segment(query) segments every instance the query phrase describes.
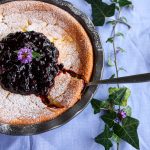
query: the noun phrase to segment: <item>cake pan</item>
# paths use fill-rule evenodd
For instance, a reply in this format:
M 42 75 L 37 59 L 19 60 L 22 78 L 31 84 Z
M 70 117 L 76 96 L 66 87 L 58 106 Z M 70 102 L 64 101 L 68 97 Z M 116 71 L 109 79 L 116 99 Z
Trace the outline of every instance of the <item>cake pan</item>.
M 0 123 L 0 133 L 4 134 L 13 135 L 30 135 L 39 134 L 56 128 L 61 126 L 69 121 L 82 111 L 89 103 L 92 98 L 98 87 L 97 85 L 95 86 L 87 87 L 83 90 L 81 98 L 74 106 L 56 118 L 52 120 L 36 124 L 26 125 L 16 125 L 6 124 Z M 101 79 L 103 67 L 104 58 L 102 46 L 99 36 L 91 20 L 82 12 L 76 8 L 70 3 L 66 1 L 58 0 L 39 0 L 39 1 L 55 5 L 63 9 L 72 15 L 83 27 L 86 31 L 88 35 L 89 36 L 93 46 L 94 56 L 94 66 L 92 76 L 90 81 L 96 81 L 100 79 Z M 8 3 L 9 2 L 10 2 L 14 0 L 0 0 L 0 4 Z M 15 0 L 18 1 L 20 0 Z

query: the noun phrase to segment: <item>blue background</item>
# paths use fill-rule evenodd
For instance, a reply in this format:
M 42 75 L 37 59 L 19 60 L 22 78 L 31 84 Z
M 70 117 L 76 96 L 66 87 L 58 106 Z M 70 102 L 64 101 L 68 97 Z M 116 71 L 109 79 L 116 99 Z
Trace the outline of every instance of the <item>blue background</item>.
M 98 135 L 102 130 L 104 126 L 103 122 L 99 119 L 99 115 L 94 115 L 90 103 L 87 108 L 80 114 L 75 118 L 65 125 L 59 128 L 49 132 L 38 135 L 33 136 L 17 137 L 19 136 L 11 137 L 13 136 L 0 135 L 0 150 L 103 150 L 104 148 L 93 141 L 94 137 Z M 118 54 L 118 60 L 120 67 L 124 67 L 128 72 L 120 72 L 120 76 L 124 76 L 129 75 L 140 73 L 150 72 L 150 0 L 143 0 L 141 1 L 133 0 L 134 9 L 129 11 L 123 10 L 122 16 L 123 14 L 127 17 L 129 24 L 133 27 L 129 30 L 123 26 L 118 26 L 117 30 L 125 33 L 125 40 L 117 40 L 117 45 L 123 47 L 127 52 L 123 54 Z M 150 148 L 150 97 L 150 83 L 143 83 L 141 84 L 129 84 L 125 85 L 131 88 L 132 94 L 129 100 L 129 104 L 133 110 L 133 117 L 140 119 L 140 125 L 138 130 L 140 142 L 140 150 L 149 150 Z M 100 34 L 103 45 L 106 61 L 108 57 L 108 54 L 112 54 L 112 49 L 110 45 L 105 42 L 110 35 L 112 28 L 108 24 L 104 27 L 97 27 L 97 30 Z M 68 0 L 71 2 L 78 8 L 85 12 L 91 18 L 91 9 L 90 5 L 83 0 Z M 96 93 L 95 98 L 101 99 L 105 99 L 107 96 L 107 92 L 108 86 L 104 85 L 101 85 Z M 103 78 L 107 78 L 111 76 L 115 69 L 107 67 L 105 61 L 105 67 L 104 71 Z M 134 148 L 124 142 L 121 142 L 120 150 L 134 150 Z M 116 145 L 111 149 L 116 150 Z

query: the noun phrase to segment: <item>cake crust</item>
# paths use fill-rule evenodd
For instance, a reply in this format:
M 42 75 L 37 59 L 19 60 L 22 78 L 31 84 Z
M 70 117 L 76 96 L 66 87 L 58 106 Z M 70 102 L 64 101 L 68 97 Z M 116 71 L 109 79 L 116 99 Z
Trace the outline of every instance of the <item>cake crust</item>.
M 0 86 L 0 122 L 4 123 L 15 124 L 32 124 L 54 119 L 76 103 L 80 99 L 84 84 L 89 82 L 92 73 L 93 65 L 93 50 L 91 42 L 86 32 L 79 22 L 67 12 L 53 5 L 38 1 L 13 1 L 15 2 L 10 2 L 0 5 L 0 39 L 1 39 L 11 32 L 24 31 L 32 31 L 41 32 L 48 37 L 51 42 L 53 42 L 59 51 L 60 55 L 59 56 L 58 63 L 64 64 L 65 71 L 72 71 L 83 79 L 80 79 L 73 77 L 68 73 L 62 73 L 56 77 L 54 87 L 50 89 L 49 94 L 50 97 L 61 104 L 63 108 L 50 108 L 41 102 L 40 98 L 33 95 L 24 96 L 17 94 L 10 93 L 4 90 Z M 17 108 L 17 113 L 13 115 L 11 113 Z M 60 93 L 56 89 L 63 89 Z M 11 104 L 7 107 L 7 102 Z M 27 109 L 28 105 L 32 106 Z M 66 81 L 64 84 L 64 80 Z

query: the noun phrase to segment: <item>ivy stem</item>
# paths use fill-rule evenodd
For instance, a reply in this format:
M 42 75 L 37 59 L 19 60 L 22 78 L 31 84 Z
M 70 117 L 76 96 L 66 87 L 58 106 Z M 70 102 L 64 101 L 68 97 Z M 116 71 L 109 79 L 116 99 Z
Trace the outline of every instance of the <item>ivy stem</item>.
M 115 41 L 116 27 L 118 22 L 116 22 L 113 27 L 112 33 L 113 37 L 114 41 L 113 39 L 112 45 L 113 43 L 114 57 L 114 61 L 116 72 L 116 76 L 118 79 L 119 75 L 119 71 L 117 63 L 117 57 L 116 46 Z M 118 16 L 117 14 L 116 20 L 119 20 L 121 11 L 119 8 Z M 117 86 L 119 89 L 119 85 L 117 82 Z
M 118 79 L 119 75 L 119 71 L 117 61 L 117 57 L 116 46 L 115 41 L 116 27 L 119 22 L 116 22 L 113 27 L 112 34 L 113 39 L 114 39 L 112 43 L 113 47 L 114 55 L 114 61 L 116 73 L 116 76 Z M 121 11 L 121 10 L 120 8 L 116 17 L 116 20 L 119 20 Z M 117 143 L 117 150 L 119 150 L 119 143 Z M 118 89 L 120 87 L 118 83 L 117 84 Z M 120 109 L 120 104 L 119 107 L 119 112 L 121 108 Z

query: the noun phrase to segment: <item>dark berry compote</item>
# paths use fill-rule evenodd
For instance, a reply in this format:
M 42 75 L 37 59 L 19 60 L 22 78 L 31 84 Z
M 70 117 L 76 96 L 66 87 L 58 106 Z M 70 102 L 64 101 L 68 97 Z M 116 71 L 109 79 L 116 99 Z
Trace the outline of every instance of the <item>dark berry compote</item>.
M 54 79 L 62 68 L 62 66 L 58 64 L 58 59 L 59 53 L 57 49 L 54 45 L 54 44 L 49 41 L 46 36 L 45 36 L 41 33 L 33 32 L 35 31 L 31 31 L 29 32 L 21 32 L 11 33 L 0 41 L 0 85 L 6 90 L 11 91 L 9 92 L 25 95 L 34 94 L 38 96 L 43 96 L 47 95 L 48 91 L 48 90 L 54 83 Z

